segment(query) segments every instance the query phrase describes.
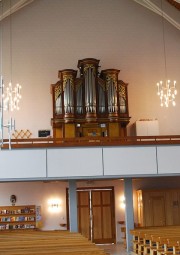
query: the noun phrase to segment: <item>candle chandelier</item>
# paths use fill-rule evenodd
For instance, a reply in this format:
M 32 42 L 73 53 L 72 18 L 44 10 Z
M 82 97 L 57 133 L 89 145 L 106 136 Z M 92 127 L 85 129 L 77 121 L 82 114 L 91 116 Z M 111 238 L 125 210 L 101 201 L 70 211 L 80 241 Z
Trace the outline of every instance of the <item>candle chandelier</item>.
M 1 61 L 1 68 L 0 73 L 1 71 L 0 78 L 0 148 L 1 148 L 5 145 L 3 144 L 8 144 L 10 150 L 11 148 L 11 135 L 13 130 L 15 130 L 15 119 L 12 118 L 11 113 L 11 112 L 15 110 L 19 110 L 19 102 L 21 98 L 21 87 L 18 83 L 17 85 L 13 87 L 12 82 L 10 82 L 7 88 L 4 84 L 2 73 L 2 54 L 3 56 L 2 45 L 3 40 L 2 34 L 3 36 L 2 29 L 2 20 L 0 24 L 1 25 L 0 30 L 1 43 L 0 47 Z M 12 81 L 12 31 L 11 10 L 11 0 L 10 1 L 10 55 L 11 61 L 10 59 L 11 69 L 10 73 L 11 77 Z M 7 135 L 8 137 L 7 142 L 4 142 L 4 132 L 5 128 L 7 131 Z M 1 10 L 1 16 L 3 16 L 3 1 L 0 0 Z M 6 113 L 7 120 L 5 120 L 4 115 L 5 110 L 7 114 Z
M 20 89 L 21 91 L 21 86 L 18 84 L 16 85 L 14 89 L 13 88 L 11 83 L 8 84 L 10 85 L 5 89 L 4 85 L 3 80 L 1 75 L 0 80 L 0 148 L 3 147 L 4 144 L 8 144 L 10 150 L 11 148 L 11 134 L 14 129 L 15 131 L 15 119 L 12 118 L 10 112 L 14 111 L 15 110 L 19 110 L 19 102 L 21 98 Z M 7 129 L 8 133 L 8 138 L 7 142 L 4 142 L 4 129 Z M 4 118 L 4 111 L 7 111 L 9 116 L 7 121 Z M 5 94 L 4 92 L 4 88 L 5 90 Z
M 165 78 L 166 80 L 163 82 L 162 80 L 158 82 L 157 83 L 157 94 L 160 98 L 160 104 L 163 108 L 163 106 L 168 107 L 171 103 L 174 107 L 176 104 L 175 99 L 177 94 L 176 83 L 176 81 L 171 81 L 167 79 L 167 70 L 166 55 L 165 35 L 164 26 L 164 14 L 162 6 L 162 0 L 161 1 L 162 19 L 163 37 L 163 47 L 164 55 L 165 73 Z
M 176 105 L 175 100 L 176 94 L 177 96 L 176 81 L 173 81 L 173 84 L 170 80 L 166 80 L 164 85 L 163 82 L 164 81 L 161 81 L 157 83 L 158 90 L 157 94 L 160 98 L 160 100 L 161 104 L 159 104 L 163 107 L 164 106 L 168 107 L 171 102 L 174 107 Z
M 21 85 L 17 84 L 16 85 L 13 90 L 12 83 L 10 82 L 8 87 L 6 89 L 4 93 L 4 90 L 2 95 L 3 99 L 3 109 L 6 110 L 11 110 L 9 111 L 17 110 L 21 109 L 19 107 L 19 102 L 21 98 L 21 92 L 20 94 L 21 89 Z M 3 88 L 3 83 L 2 86 Z

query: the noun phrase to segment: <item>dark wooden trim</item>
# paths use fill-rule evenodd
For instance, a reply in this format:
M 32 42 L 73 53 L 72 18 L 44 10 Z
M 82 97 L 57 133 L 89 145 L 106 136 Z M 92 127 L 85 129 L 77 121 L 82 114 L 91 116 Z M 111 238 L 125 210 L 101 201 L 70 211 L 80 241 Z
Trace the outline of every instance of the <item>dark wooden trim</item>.
M 64 147 L 83 147 L 110 146 L 135 146 L 139 145 L 143 146 L 148 145 L 180 145 L 180 135 L 172 135 L 170 136 L 136 136 L 114 137 L 89 137 L 67 138 L 45 138 L 13 139 L 11 141 L 11 146 L 13 149 L 24 148 L 41 148 Z M 2 144 L 4 145 L 0 148 L 3 149 L 8 149 L 8 144 Z M 9 141 L 6 139 L 4 139 L 4 143 L 6 143 Z
M 180 10 L 180 3 L 177 2 L 173 0 L 167 0 L 168 2 L 179 10 Z

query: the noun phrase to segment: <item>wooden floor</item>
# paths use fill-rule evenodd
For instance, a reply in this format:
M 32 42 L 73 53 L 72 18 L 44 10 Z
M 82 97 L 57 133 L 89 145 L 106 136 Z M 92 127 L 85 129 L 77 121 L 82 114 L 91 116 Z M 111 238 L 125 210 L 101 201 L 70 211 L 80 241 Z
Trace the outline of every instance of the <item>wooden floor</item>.
M 113 255 L 127 255 L 129 254 L 126 249 L 124 245 L 124 243 L 119 243 L 115 244 L 103 244 L 97 246 L 99 246 L 105 250 L 108 254 Z
M 48 231 L 26 230 L 22 231 L 17 230 L 13 231 L 0 231 L 0 255 L 36 255 L 40 254 L 41 255 L 45 254 L 52 255 L 105 255 L 109 254 L 99 247 L 78 233 L 74 233 L 67 231 Z

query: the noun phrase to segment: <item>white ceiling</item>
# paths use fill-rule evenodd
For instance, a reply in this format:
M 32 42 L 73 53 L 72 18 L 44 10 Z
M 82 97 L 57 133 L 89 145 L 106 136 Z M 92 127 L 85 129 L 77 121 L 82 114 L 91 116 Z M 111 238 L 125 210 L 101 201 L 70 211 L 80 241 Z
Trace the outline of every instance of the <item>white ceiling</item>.
M 167 11 L 165 12 L 162 7 L 163 6 L 158 6 L 157 1 L 149 0 L 132 0 L 139 4 L 159 15 L 161 16 L 174 26 L 179 30 L 180 30 L 180 23 L 175 19 L 176 18 L 172 16 L 172 12 L 170 16 Z M 169 8 L 173 8 L 176 10 L 174 11 L 180 12 L 174 7 L 172 7 L 169 3 Z M 176 2 L 179 2 L 180 0 L 176 0 Z
M 0 21 L 8 16 L 13 13 L 19 10 L 25 6 L 33 2 L 35 0 L 0 0 Z
M 36 0 L 0 0 L 0 6 L 1 4 L 0 13 L 0 21 L 8 16 L 13 13 L 19 10 L 27 5 L 31 3 Z M 179 20 L 178 20 L 167 12 L 163 11 L 162 10 L 160 6 L 158 6 L 158 2 L 153 0 L 132 0 L 144 7 L 147 8 L 152 11 L 159 15 L 164 17 L 165 19 L 179 30 L 180 30 L 180 24 Z M 177 12 L 180 12 L 174 7 L 172 7 L 169 3 L 169 8 L 175 8 L 173 9 Z M 174 0 L 175 2 L 180 3 L 180 0 Z

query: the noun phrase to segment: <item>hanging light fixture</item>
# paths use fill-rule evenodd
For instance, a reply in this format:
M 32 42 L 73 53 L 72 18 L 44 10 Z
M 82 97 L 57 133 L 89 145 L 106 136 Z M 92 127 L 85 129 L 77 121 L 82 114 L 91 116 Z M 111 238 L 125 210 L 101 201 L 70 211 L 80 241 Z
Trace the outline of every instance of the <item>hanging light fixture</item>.
M 158 91 L 157 93 L 160 98 L 161 104 L 160 104 L 163 108 L 164 104 L 167 108 L 171 102 L 174 107 L 176 105 L 175 100 L 176 94 L 177 96 L 176 81 L 172 81 L 174 82 L 172 84 L 170 80 L 166 80 L 164 86 L 163 81 L 161 81 L 157 83 Z
M 175 98 L 177 94 L 176 83 L 175 79 L 173 82 L 167 79 L 167 69 L 166 52 L 165 38 L 164 27 L 164 14 L 162 4 L 162 0 L 161 1 L 162 19 L 163 37 L 163 47 L 164 55 L 165 73 L 165 79 L 167 80 L 163 81 L 162 80 L 158 82 L 157 83 L 157 94 L 160 98 L 160 104 L 163 108 L 163 106 L 168 107 L 170 103 L 171 104 L 174 106 L 176 105 Z
M 4 110 L 8 110 L 12 111 L 21 109 L 19 107 L 19 102 L 21 98 L 21 92 L 20 94 L 21 89 L 21 85 L 17 84 L 16 85 L 13 89 L 12 84 L 11 82 L 10 82 L 8 87 L 6 89 L 2 96 L 3 96 L 3 104 Z
M 19 110 L 19 102 L 21 98 L 21 87 L 18 83 L 13 89 L 12 82 L 12 27 L 11 6 L 11 0 L 9 1 L 10 5 L 10 37 L 9 35 L 10 41 L 10 77 L 11 81 L 9 82 L 9 86 L 6 88 L 3 81 L 2 70 L 2 43 L 3 39 L 2 26 L 2 20 L 1 23 L 1 30 L 0 34 L 1 40 L 0 50 L 1 56 L 1 68 L 0 73 L 1 71 L 0 78 L 0 149 L 6 143 L 9 145 L 9 149 L 11 149 L 11 134 L 14 129 L 15 131 L 15 119 L 12 118 L 10 114 L 14 109 Z M 9 142 L 4 142 L 4 128 L 7 128 L 8 132 L 8 141 Z M 4 111 L 7 110 L 9 116 L 9 120 L 5 124 L 4 117 Z M 3 14 L 3 0 L 0 0 L 1 10 L 1 17 Z

